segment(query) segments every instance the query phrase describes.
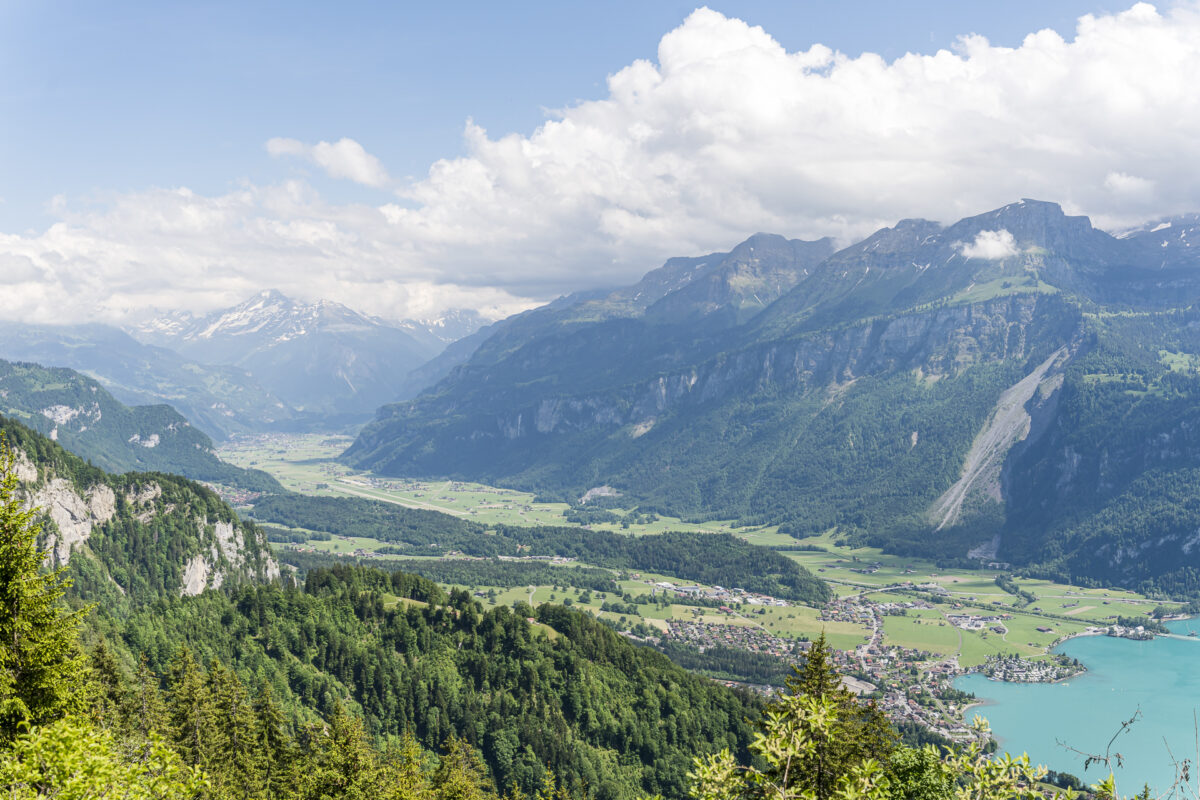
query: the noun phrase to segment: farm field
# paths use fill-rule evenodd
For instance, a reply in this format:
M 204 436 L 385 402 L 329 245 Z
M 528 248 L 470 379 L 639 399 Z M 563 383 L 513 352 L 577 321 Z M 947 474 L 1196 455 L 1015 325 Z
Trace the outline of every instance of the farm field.
M 218 451 L 219 458 L 238 466 L 264 470 L 277 479 L 286 489 L 310 495 L 363 497 L 415 508 L 429 509 L 473 520 L 486 525 L 566 525 L 565 513 L 571 508 L 565 503 L 536 502 L 534 494 L 479 484 L 446 480 L 416 480 L 387 477 L 351 469 L 334 459 L 353 442 L 352 437 L 317 434 L 268 434 L 236 439 L 222 445 Z M 604 523 L 592 525 L 594 529 L 624 532 L 636 535 L 658 534 L 668 531 L 735 532 L 753 543 L 769 546 L 785 546 L 796 541 L 772 527 L 756 529 L 743 533 L 730 522 L 689 523 L 673 517 L 660 517 L 652 522 Z M 612 509 L 620 517 L 626 512 Z
M 1015 578 L 1018 590 L 1035 598 L 1030 602 L 1001 588 L 996 581 L 1004 569 L 940 569 L 930 562 L 841 544 L 833 531 L 798 541 L 772 527 L 736 528 L 729 522 L 690 524 L 667 516 L 648 523 L 598 524 L 588 527 L 649 536 L 669 530 L 730 532 L 751 543 L 779 550 L 827 582 L 840 599 L 860 595 L 877 604 L 932 597 L 938 600 L 933 609 L 909 609 L 905 616 L 882 616 L 883 643 L 956 658 L 962 667 L 974 666 L 995 653 L 1014 653 L 1037 659 L 1061 638 L 1114 622 L 1117 616 L 1141 617 L 1159 603 L 1126 591 L 1077 587 L 1044 580 Z M 386 478 L 349 469 L 333 460 L 352 440 L 348 437 L 312 435 L 270 435 L 235 441 L 220 450 L 221 457 L 237 465 L 265 469 L 289 489 L 312 494 L 357 496 L 439 511 L 487 524 L 564 525 L 567 503 L 537 503 L 532 494 L 471 483 Z M 560 566 L 561 584 L 515 587 L 476 585 L 468 587 L 486 604 L 566 602 L 631 629 L 664 633 L 672 620 L 755 628 L 780 639 L 811 639 L 824 632 L 834 648 L 849 650 L 870 640 L 871 628 L 862 621 L 821 619 L 819 610 L 800 606 L 734 608 L 730 613 L 681 603 L 640 603 L 633 609 L 621 598 L 571 586 L 570 566 Z M 385 543 L 374 539 L 334 536 L 327 540 L 309 540 L 303 547 L 343 556 L 356 554 L 395 563 L 410 557 L 373 555 Z M 961 629 L 948 622 L 947 614 L 1006 615 L 1005 633 Z M 650 594 L 656 582 L 683 584 L 670 576 L 642 574 L 636 577 L 616 574 L 622 595 L 631 598 Z M 619 602 L 625 613 L 601 610 L 605 602 Z

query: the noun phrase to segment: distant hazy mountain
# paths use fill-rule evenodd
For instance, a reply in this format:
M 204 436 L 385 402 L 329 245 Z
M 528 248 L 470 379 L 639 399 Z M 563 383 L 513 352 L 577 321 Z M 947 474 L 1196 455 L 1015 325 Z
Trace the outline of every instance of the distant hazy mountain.
M 446 476 L 499 483 L 572 499 L 594 486 L 616 486 L 628 501 L 698 519 L 734 518 L 746 523 L 775 523 L 798 535 L 836 528 L 848 537 L 944 558 L 978 557 L 1020 563 L 1044 573 L 1176 589 L 1200 583 L 1200 290 L 1197 217 L 1170 219 L 1114 237 L 1049 203 L 1022 201 L 949 225 L 906 219 L 834 254 L 828 243 L 801 243 L 759 234 L 726 254 L 669 261 L 632 287 L 529 312 L 497 324 L 467 359 L 413 401 L 384 407 L 344 457 L 356 466 L 399 475 Z
M 13 418 L 104 470 L 116 473 L 132 471 L 173 473 L 190 478 L 261 491 L 283 491 L 277 482 L 264 472 L 247 470 L 222 462 L 215 453 L 210 439 L 167 404 L 126 407 L 94 380 L 68 368 L 45 368 L 34 364 L 0 361 L 0 415 Z
M 122 403 L 133 405 L 168 403 L 200 429 L 217 438 L 245 432 L 294 427 L 302 423 L 296 412 L 238 367 L 205 365 L 187 360 L 172 350 L 143 344 L 116 328 L 100 325 L 55 326 L 0 322 L 0 358 L 74 369 L 95 378 Z
M 142 341 L 172 349 L 189 359 L 208 364 L 232 365 L 248 372 L 268 390 L 302 413 L 330 418 L 350 418 L 367 414 L 382 404 L 401 397 L 407 374 L 440 352 L 445 343 L 428 332 L 420 339 L 401 327 L 359 313 L 340 304 L 324 301 L 304 305 L 269 289 L 236 306 L 199 317 L 178 313 L 144 324 L 133 332 Z
M 423 319 L 407 319 L 399 321 L 396 326 L 408 332 L 417 339 L 430 338 L 444 346 L 471 335 L 492 321 L 472 309 L 451 309 L 436 317 Z

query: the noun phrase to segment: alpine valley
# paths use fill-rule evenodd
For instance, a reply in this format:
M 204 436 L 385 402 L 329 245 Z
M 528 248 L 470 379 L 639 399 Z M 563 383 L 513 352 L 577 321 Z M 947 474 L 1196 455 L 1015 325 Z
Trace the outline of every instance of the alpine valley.
M 949 225 L 908 219 L 837 252 L 830 241 L 802 242 L 759 233 L 727 253 L 671 260 L 630 288 L 573 298 L 506 320 L 443 380 L 413 400 L 384 407 L 343 456 L 348 465 L 394 476 L 442 476 L 520 488 L 548 498 L 576 499 L 592 486 L 609 485 L 638 507 L 695 520 L 733 519 L 744 525 L 774 524 L 798 538 L 833 529 L 851 542 L 880 545 L 894 552 L 1007 562 L 1047 577 L 1186 591 L 1200 589 L 1200 495 L 1200 417 L 1200 249 L 1195 217 L 1167 220 L 1113 237 L 1050 203 L 1025 200 Z
M 975 698 L 955 682 L 970 671 L 1001 681 L 1057 682 L 1086 668 L 1056 646 L 1079 634 L 1141 639 L 1170 632 L 1161 620 L 1200 613 L 1200 321 L 1200 217 L 1176 217 L 1112 235 L 1048 202 L 1025 200 L 950 225 L 907 219 L 848 246 L 758 233 L 727 252 L 672 258 L 632 286 L 584 291 L 496 322 L 462 309 L 428 321 L 386 321 L 329 301 L 299 302 L 271 289 L 211 314 L 168 313 L 124 331 L 104 325 L 0 326 L 0 485 L 0 787 L 17 797 L 199 798 L 522 800 L 747 799 L 766 796 L 886 800 L 1028 797 L 1081 781 L 989 757 L 990 733 L 963 720 Z

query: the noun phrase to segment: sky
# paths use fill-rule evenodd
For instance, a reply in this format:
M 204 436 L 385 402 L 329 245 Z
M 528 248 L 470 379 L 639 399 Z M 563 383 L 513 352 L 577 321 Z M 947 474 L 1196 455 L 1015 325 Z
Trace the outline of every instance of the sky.
M 231 305 L 264 288 L 277 288 L 302 300 L 331 299 L 389 318 L 432 317 L 450 307 L 471 307 L 497 317 L 574 290 L 630 283 L 669 257 L 727 250 L 756 231 L 849 242 L 907 216 L 952 221 L 1025 197 L 1052 200 L 1110 230 L 1200 208 L 1200 93 L 1200 6 L 1193 0 L 1154 5 L 1104 2 L 714 2 L 705 7 L 676 2 L 209 3 L 0 1 L 0 318 L 45 322 L 132 322 L 173 308 L 200 312 Z

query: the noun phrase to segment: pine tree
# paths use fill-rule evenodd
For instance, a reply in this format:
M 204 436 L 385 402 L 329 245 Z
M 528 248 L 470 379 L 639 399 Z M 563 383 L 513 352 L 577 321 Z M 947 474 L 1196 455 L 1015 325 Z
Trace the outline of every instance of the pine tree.
M 364 729 L 361 719 L 347 713 L 338 701 L 329 719 L 326 734 L 317 739 L 309 762 L 302 776 L 300 796 L 304 800 L 335 797 L 347 800 L 380 800 L 383 777 L 377 754 Z
M 215 714 L 212 698 L 202 672 L 188 648 L 181 649 L 170 666 L 170 691 L 167 705 L 169 722 L 173 742 L 186 763 L 206 769 L 212 761 L 214 753 L 220 752 L 222 742 L 216 741 L 218 733 L 215 729 Z
M 425 768 L 425 755 L 412 733 L 406 733 L 401 739 L 398 745 L 388 751 L 385 760 L 387 774 L 388 794 L 408 800 L 433 800 L 434 796 L 429 785 L 429 777 Z
M 144 738 L 149 738 L 152 733 L 161 735 L 167 732 L 167 713 L 159 686 L 159 678 L 149 667 L 147 656 L 142 652 L 137 672 L 134 678 L 134 692 L 129 701 L 125 716 L 133 720 L 137 731 Z
M 264 759 L 262 781 L 265 797 L 280 797 L 294 785 L 293 764 L 296 757 L 295 743 L 288 734 L 286 721 L 269 683 L 264 683 L 255 701 L 254 708 L 257 719 L 258 747 Z
M 214 710 L 214 736 L 220 747 L 213 752 L 218 763 L 212 771 L 214 779 L 228 789 L 232 796 L 248 798 L 261 796 L 266 755 L 259 749 L 258 719 L 245 689 L 236 674 L 214 658 L 208 670 L 207 683 Z
M 100 727 L 112 728 L 128 721 L 123 717 L 129 701 L 126 683 L 119 664 L 109 648 L 105 639 L 100 638 L 90 654 L 91 677 L 93 686 L 91 716 Z
M 841 777 L 848 774 L 857 766 L 869 760 L 884 761 L 896 745 L 896 737 L 886 717 L 873 703 L 862 705 L 844 685 L 833 665 L 831 652 L 823 632 L 809 649 L 803 667 L 786 682 L 791 696 L 828 701 L 837 719 L 828 734 L 812 735 L 817 747 L 802 759 L 796 772 L 802 785 L 813 790 L 817 800 L 826 800 L 834 795 Z M 782 703 L 769 706 L 768 710 L 779 710 L 789 707 Z
M 83 709 L 85 700 L 86 664 L 77 642 L 80 611 L 70 613 L 60 601 L 71 582 L 64 575 L 64 568 L 46 571 L 42 569 L 46 554 L 38 549 L 37 541 L 40 530 L 34 509 L 24 509 L 19 498 L 14 451 L 0 438 L 0 740 L 15 736 L 21 723 L 40 724 Z
M 433 785 L 440 800 L 481 800 L 494 796 L 495 791 L 485 766 L 478 754 L 467 742 L 455 736 L 450 736 L 444 744 L 445 753 L 441 756 L 438 768 L 433 777 Z

